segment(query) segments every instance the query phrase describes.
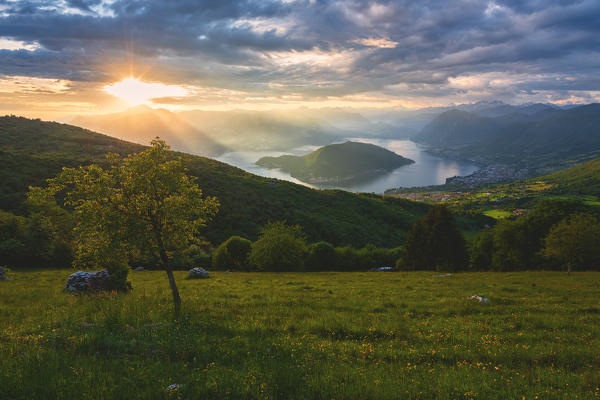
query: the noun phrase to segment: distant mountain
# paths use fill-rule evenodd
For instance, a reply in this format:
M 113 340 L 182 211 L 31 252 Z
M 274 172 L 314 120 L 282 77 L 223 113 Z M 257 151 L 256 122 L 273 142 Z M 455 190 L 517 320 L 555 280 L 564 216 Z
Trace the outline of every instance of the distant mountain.
M 503 125 L 498 122 L 489 118 L 482 117 L 476 114 L 464 111 L 454 109 L 445 112 L 435 118 L 421 130 L 419 134 L 415 135 L 412 139 L 417 142 L 438 147 L 446 147 L 461 146 L 469 144 L 478 143 L 496 135 Z
M 146 145 L 157 136 L 169 143 L 175 150 L 206 156 L 216 156 L 226 152 L 226 147 L 188 123 L 179 116 L 164 109 L 155 109 L 145 106 L 137 106 L 122 112 L 110 114 L 77 117 L 71 121 L 71 124 L 86 128 L 128 141 Z
M 446 112 L 438 116 L 421 131 L 413 140 L 434 147 L 433 151 L 450 156 L 462 158 L 483 163 L 501 163 L 520 164 L 537 169 L 539 173 L 544 169 L 554 169 L 594 158 L 600 155 L 600 104 L 591 104 L 566 110 L 558 109 L 547 109 L 531 115 L 515 113 L 492 118 L 455 110 Z
M 370 144 L 347 141 L 341 144 L 334 144 L 322 147 L 309 154 L 302 156 L 296 156 L 286 155 L 278 157 L 263 157 L 255 163 L 268 168 L 278 168 L 290 173 L 293 177 L 309 183 L 318 184 L 325 184 L 332 183 L 341 184 L 355 182 L 415 162 L 386 149 Z
M 470 113 L 485 117 L 494 117 L 507 116 L 513 114 L 519 114 L 525 116 L 533 116 L 543 111 L 560 109 L 554 105 L 539 103 L 527 103 L 519 105 L 512 105 L 499 101 L 479 101 L 481 102 L 439 107 L 432 107 L 413 110 L 398 108 L 400 109 L 390 110 L 367 111 L 363 114 L 373 123 L 384 123 L 393 129 L 380 130 L 380 137 L 399 139 L 412 137 L 418 134 L 423 128 L 437 117 L 446 112 L 456 110 Z
M 557 108 L 549 104 L 537 103 L 526 103 L 519 105 L 512 105 L 499 101 L 483 101 L 475 103 L 458 105 L 454 108 L 463 111 L 471 112 L 484 117 L 497 117 L 517 113 L 527 115 L 532 115 L 545 110 L 555 110 Z
M 306 145 L 324 145 L 350 137 L 381 137 L 397 132 L 397 128 L 382 122 L 374 123 L 358 113 L 335 109 L 298 109 L 294 110 L 281 110 L 259 111 L 246 110 L 212 111 L 195 110 L 179 112 L 178 116 L 232 150 L 277 150 L 286 151 Z
M 180 112 L 178 115 L 189 124 L 201 130 L 211 137 L 233 150 L 244 151 L 281 150 L 285 151 L 306 145 L 326 145 L 346 134 L 322 121 L 316 121 L 301 115 L 283 112 L 233 110 L 229 111 L 212 111 L 193 110 Z

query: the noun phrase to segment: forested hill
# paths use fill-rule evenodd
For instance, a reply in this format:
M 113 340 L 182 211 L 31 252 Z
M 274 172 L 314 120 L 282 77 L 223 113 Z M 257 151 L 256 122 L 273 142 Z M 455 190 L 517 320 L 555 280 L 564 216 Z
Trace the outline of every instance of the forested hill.
M 348 141 L 344 143 L 327 145 L 303 156 L 286 155 L 278 157 L 263 157 L 255 163 L 268 168 L 280 168 L 284 171 L 290 172 L 292 176 L 306 182 L 313 183 L 319 183 L 332 182 L 339 183 L 357 181 L 383 173 L 414 162 L 391 151 L 373 144 Z
M 198 178 L 198 182 L 204 193 L 218 197 L 221 207 L 218 216 L 205 229 L 206 238 L 217 244 L 235 233 L 255 240 L 259 228 L 269 221 L 285 220 L 289 223 L 302 225 L 310 241 L 324 240 L 337 245 L 349 245 L 360 246 L 370 243 L 381 246 L 392 247 L 401 243 L 407 230 L 413 222 L 427 211 L 428 206 L 414 202 L 371 195 L 358 195 L 342 191 L 319 191 L 284 181 L 259 177 L 215 160 L 197 156 L 186 156 L 189 171 Z M 0 117 L 0 209 L 22 214 L 26 212 L 23 202 L 28 185 L 43 185 L 46 179 L 56 175 L 63 166 L 72 167 L 84 164 L 104 162 L 104 153 L 111 152 L 125 154 L 141 150 L 142 146 L 126 142 L 74 126 L 15 117 Z

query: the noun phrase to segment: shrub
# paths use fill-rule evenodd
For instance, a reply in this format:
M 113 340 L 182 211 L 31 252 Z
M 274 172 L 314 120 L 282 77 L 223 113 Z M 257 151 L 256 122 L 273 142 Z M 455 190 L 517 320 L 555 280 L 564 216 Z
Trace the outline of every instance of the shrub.
M 213 254 L 212 260 L 212 264 L 214 268 L 223 270 L 227 269 L 238 270 L 250 270 L 250 265 L 248 259 L 251 249 L 252 244 L 250 240 L 237 236 L 232 236 L 218 247 Z
M 314 271 L 337 269 L 335 248 L 328 242 L 321 241 L 309 245 L 306 263 L 306 269 Z
M 306 252 L 306 248 L 305 237 L 299 225 L 291 226 L 281 221 L 267 224 L 261 231 L 259 239 L 252 244 L 249 258 L 250 262 L 260 270 L 269 271 L 277 271 L 300 270 L 303 268 L 303 259 Z

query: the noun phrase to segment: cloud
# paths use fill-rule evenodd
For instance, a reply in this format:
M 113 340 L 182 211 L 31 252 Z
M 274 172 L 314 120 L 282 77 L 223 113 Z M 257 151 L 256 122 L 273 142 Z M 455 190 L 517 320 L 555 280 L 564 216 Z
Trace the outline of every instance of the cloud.
M 386 38 L 364 38 L 360 39 L 355 39 L 351 41 L 354 43 L 360 44 L 367 47 L 388 48 L 395 48 L 398 44 L 398 42 L 393 41 Z
M 98 90 L 133 73 L 144 80 L 172 85 L 209 88 L 217 102 L 225 101 L 221 91 L 243 92 L 246 99 L 273 99 L 277 101 L 301 98 L 305 100 L 378 94 L 384 98 L 432 100 L 431 102 L 496 98 L 510 100 L 512 96 L 553 96 L 558 99 L 576 92 L 593 92 L 600 89 L 597 74 L 600 63 L 600 3 L 596 0 L 498 0 L 486 2 L 471 0 L 425 0 L 417 2 L 405 0 L 302 0 L 288 1 L 266 0 L 56 0 L 0 1 L 0 75 L 69 80 L 73 91 L 80 85 L 93 85 Z M 197 96 L 186 96 L 192 102 Z

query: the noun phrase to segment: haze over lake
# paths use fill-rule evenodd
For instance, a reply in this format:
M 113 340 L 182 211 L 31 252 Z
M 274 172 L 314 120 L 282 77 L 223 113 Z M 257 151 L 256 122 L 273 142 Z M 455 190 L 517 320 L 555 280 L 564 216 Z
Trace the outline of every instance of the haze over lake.
M 286 180 L 311 187 L 326 188 L 337 188 L 354 192 L 367 192 L 382 193 L 387 189 L 401 187 L 426 186 L 445 183 L 446 178 L 471 174 L 478 169 L 477 165 L 468 162 L 446 159 L 427 153 L 423 147 L 409 140 L 397 140 L 362 138 L 350 138 L 347 140 L 374 144 L 392 151 L 407 158 L 412 159 L 416 163 L 400 167 L 393 171 L 381 175 L 376 178 L 347 186 L 325 185 L 311 185 L 294 178 L 290 174 L 277 169 L 269 169 L 256 165 L 255 162 L 262 157 L 269 156 L 275 157 L 286 154 L 303 155 L 312 152 L 320 146 L 304 146 L 287 152 L 277 151 L 250 151 L 230 152 L 214 158 L 257 175 Z

